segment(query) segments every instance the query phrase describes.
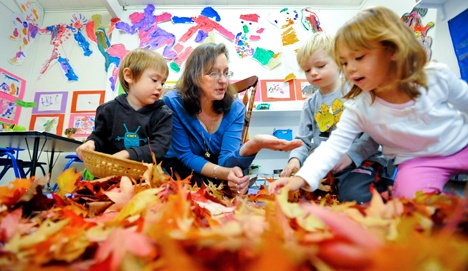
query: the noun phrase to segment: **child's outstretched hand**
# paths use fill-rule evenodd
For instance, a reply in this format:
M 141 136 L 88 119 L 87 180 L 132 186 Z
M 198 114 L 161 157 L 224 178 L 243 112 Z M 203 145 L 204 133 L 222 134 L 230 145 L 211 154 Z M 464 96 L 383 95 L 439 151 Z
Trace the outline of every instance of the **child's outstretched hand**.
M 274 194 L 278 193 L 281 188 L 283 188 L 283 187 L 289 191 L 295 191 L 308 184 L 300 177 L 295 176 L 297 177 L 292 177 L 280 178 L 277 180 L 270 184 L 268 189 L 270 194 Z

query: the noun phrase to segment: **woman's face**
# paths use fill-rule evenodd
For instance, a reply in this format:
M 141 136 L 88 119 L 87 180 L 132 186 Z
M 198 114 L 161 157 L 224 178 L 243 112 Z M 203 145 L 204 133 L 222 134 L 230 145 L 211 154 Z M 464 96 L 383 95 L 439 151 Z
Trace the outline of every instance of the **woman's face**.
M 201 88 L 202 90 L 202 98 L 207 99 L 211 101 L 218 100 L 222 100 L 226 92 L 227 87 L 229 83 L 229 78 L 225 76 L 229 73 L 228 61 L 225 54 L 220 54 L 216 59 L 215 63 L 211 70 L 208 74 L 203 75 Z

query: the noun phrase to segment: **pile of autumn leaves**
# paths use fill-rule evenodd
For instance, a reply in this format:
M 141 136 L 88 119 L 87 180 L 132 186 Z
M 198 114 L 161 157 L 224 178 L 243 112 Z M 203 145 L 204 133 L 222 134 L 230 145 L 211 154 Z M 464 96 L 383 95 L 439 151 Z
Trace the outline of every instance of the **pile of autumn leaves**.
M 285 191 L 278 195 L 269 195 L 263 186 L 255 195 L 231 198 L 224 195 L 220 186 L 191 187 L 188 180 L 175 180 L 163 174 L 159 166 L 151 166 L 138 183 L 125 177 L 115 177 L 82 182 L 80 174 L 68 169 L 58 177 L 59 192 L 44 196 L 42 190 L 49 180 L 45 178 L 33 180 L 17 179 L 0 188 L 0 270 L 248 270 L 464 270 L 468 265 L 468 204 L 466 198 L 432 194 L 419 194 L 414 200 L 390 199 L 384 202 L 377 193 L 367 206 L 337 202 L 332 194 L 321 197 Z

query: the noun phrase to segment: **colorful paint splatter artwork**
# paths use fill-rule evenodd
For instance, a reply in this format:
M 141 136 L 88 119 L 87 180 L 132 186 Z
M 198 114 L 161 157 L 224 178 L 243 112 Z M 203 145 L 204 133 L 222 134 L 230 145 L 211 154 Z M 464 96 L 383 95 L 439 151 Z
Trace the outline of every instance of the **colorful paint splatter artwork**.
M 176 24 L 183 24 L 190 23 L 195 24 L 182 35 L 177 43 L 174 47 L 175 52 L 178 54 L 177 58 L 170 63 L 171 69 L 177 72 L 179 72 L 183 62 L 188 58 L 193 49 L 192 46 L 186 46 L 187 41 L 196 34 L 194 41 L 197 43 L 201 43 L 208 37 L 210 32 L 215 31 L 224 37 L 231 41 L 234 41 L 235 35 L 220 24 L 221 17 L 217 11 L 211 7 L 205 7 L 201 12 L 199 16 L 193 17 L 182 17 L 172 16 L 172 22 Z
M 13 14 L 12 27 L 12 32 L 9 38 L 16 41 L 19 43 L 18 50 L 13 57 L 8 59 L 9 63 L 16 65 L 22 64 L 27 54 L 29 48 L 38 35 L 38 25 L 41 20 L 39 13 L 35 6 L 33 2 L 29 0 L 16 0 L 17 3 L 21 10 L 22 14 Z
M 421 19 L 427 12 L 427 8 L 414 8 L 410 13 L 406 13 L 402 15 L 401 20 L 414 31 L 416 37 L 420 41 L 424 48 L 426 52 L 428 58 L 430 61 L 432 54 L 432 48 L 431 50 L 432 42 L 432 37 L 427 35 L 427 32 L 435 25 L 433 21 L 429 22 L 424 26 Z
M 58 62 L 62 70 L 68 81 L 74 81 L 78 80 L 78 76 L 75 73 L 73 68 L 69 62 L 69 59 L 66 57 L 70 52 L 63 51 L 64 43 L 69 40 L 72 36 L 77 43 L 82 49 L 85 56 L 89 56 L 92 52 L 89 48 L 89 42 L 86 40 L 81 32 L 88 20 L 81 14 L 73 14 L 70 25 L 60 24 L 48 26 L 44 28 L 39 28 L 39 32 L 42 34 L 51 34 L 51 39 L 50 43 L 52 46 L 52 51 L 50 57 L 46 61 L 40 71 L 40 77 L 45 74 L 50 67 L 50 66 Z

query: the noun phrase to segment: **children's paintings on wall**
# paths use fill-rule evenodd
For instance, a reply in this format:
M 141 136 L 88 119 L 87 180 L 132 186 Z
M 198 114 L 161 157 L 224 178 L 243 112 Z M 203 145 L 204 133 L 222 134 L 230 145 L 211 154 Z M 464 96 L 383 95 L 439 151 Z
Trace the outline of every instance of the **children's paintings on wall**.
M 70 118 L 68 127 L 70 128 L 74 128 L 75 130 L 73 136 L 78 137 L 85 137 L 89 136 L 92 132 L 94 127 L 95 119 L 95 115 L 94 113 L 91 113 L 87 114 L 70 114 Z
M 68 92 L 35 92 L 35 100 L 36 106 L 32 111 L 33 114 L 54 113 L 65 113 L 67 102 Z
M 17 103 L 22 100 L 24 95 L 26 84 L 25 80 L 1 68 L 0 69 L 0 122 L 3 122 L 13 124 L 17 124 L 21 110 L 21 108 Z
M 312 85 L 305 79 L 294 79 L 295 89 L 296 95 L 296 99 L 299 100 L 304 100 L 318 90 L 318 88 L 317 87 Z
M 295 100 L 294 84 L 292 80 L 285 82 L 282 80 L 260 80 L 261 87 L 262 101 L 288 101 Z
M 62 135 L 63 130 L 64 114 L 43 114 L 39 115 L 32 115 L 31 118 L 30 125 L 29 129 L 32 130 L 39 131 L 43 131 L 59 135 Z
M 72 101 L 71 113 L 90 113 L 95 112 L 97 107 L 104 102 L 105 92 L 104 90 L 97 90 L 93 91 L 74 91 Z
M 18 115 L 16 111 L 18 107 L 15 103 L 7 99 L 1 98 L 0 99 L 0 121 L 12 124 L 16 122 Z

